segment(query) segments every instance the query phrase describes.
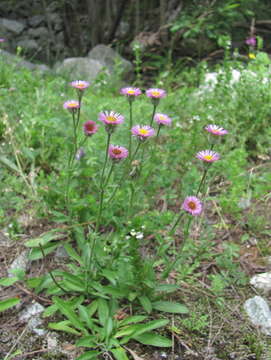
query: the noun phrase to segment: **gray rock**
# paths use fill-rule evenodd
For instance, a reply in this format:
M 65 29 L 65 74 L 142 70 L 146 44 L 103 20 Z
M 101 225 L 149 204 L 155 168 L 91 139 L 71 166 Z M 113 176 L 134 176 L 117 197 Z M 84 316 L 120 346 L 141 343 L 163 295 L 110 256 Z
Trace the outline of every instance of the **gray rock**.
M 93 81 L 103 69 L 103 65 L 98 61 L 87 58 L 81 57 L 75 58 L 68 58 L 64 60 L 61 64 L 56 64 L 55 68 L 56 74 L 66 74 L 70 80 L 79 79 L 83 79 L 87 81 Z
M 40 25 L 45 21 L 45 17 L 42 15 L 36 15 L 32 17 L 28 20 L 29 25 L 32 27 L 36 27 Z
M 39 46 L 37 42 L 35 40 L 31 39 L 26 39 L 18 41 L 18 46 L 22 47 L 23 49 L 30 50 L 37 50 Z
M 44 307 L 40 304 L 36 302 L 34 302 L 34 303 L 27 306 L 26 309 L 23 310 L 19 317 L 19 318 L 21 321 L 25 321 L 31 318 L 40 314 L 44 311 Z
M 40 27 L 36 28 L 32 28 L 28 30 L 28 35 L 33 38 L 36 39 L 48 37 L 49 33 L 48 29 L 45 27 Z
M 0 26 L 8 31 L 9 31 L 17 35 L 21 34 L 25 27 L 25 24 L 21 22 L 13 20 L 9 20 L 9 19 L 2 18 L 1 20 L 0 18 Z
M 18 56 L 12 54 L 6 51 L 0 49 L 0 55 L 1 61 L 4 61 L 14 65 L 15 67 L 19 67 L 26 68 L 30 70 L 37 70 L 43 72 L 50 70 L 48 69 L 50 68 L 45 65 L 40 65 L 34 64 L 28 61 L 24 60 Z
M 252 323 L 261 330 L 264 334 L 269 335 L 271 336 L 271 312 L 268 305 L 265 300 L 261 297 L 260 296 L 256 296 L 254 297 L 249 299 L 245 302 L 244 307 L 244 308 Z
M 133 67 L 132 63 L 122 57 L 110 47 L 102 44 L 95 46 L 88 54 L 88 58 L 99 61 L 102 64 L 108 69 L 111 74 L 113 73 L 118 65 L 120 66 L 122 74 L 126 74 L 132 71 Z
M 21 321 L 27 322 L 28 328 L 39 336 L 43 336 L 46 334 L 46 330 L 42 329 L 43 328 L 38 328 L 43 322 L 40 317 L 40 314 L 44 311 L 44 307 L 35 301 L 34 303 L 26 307 L 26 309 L 20 314 L 19 319 Z
M 10 266 L 7 272 L 9 277 L 14 277 L 13 270 L 19 269 L 25 271 L 29 268 L 30 262 L 30 261 L 28 258 L 28 250 L 25 250 L 16 258 L 15 259 Z
M 257 274 L 251 278 L 250 283 L 252 285 L 256 288 L 265 291 L 263 292 L 267 292 L 271 290 L 271 272 L 267 272 L 265 273 Z

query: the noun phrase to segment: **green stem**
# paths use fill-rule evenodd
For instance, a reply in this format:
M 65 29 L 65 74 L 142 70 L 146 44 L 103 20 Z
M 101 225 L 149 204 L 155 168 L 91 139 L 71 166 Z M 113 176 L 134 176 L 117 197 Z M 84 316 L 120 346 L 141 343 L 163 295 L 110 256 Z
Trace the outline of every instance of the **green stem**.
M 108 158 L 108 152 L 110 141 L 111 135 L 110 131 L 108 134 L 106 148 L 105 158 L 100 181 L 100 185 L 99 190 L 100 194 L 99 207 L 97 219 L 95 228 L 95 232 L 97 232 L 99 228 L 103 205 L 104 195 L 105 188 L 104 183 L 104 175 L 107 162 Z M 109 175 L 107 181 L 106 179 L 106 183 L 107 183 L 112 172 L 113 171 L 109 171 Z
M 134 102 L 130 101 L 129 100 L 130 116 L 129 123 L 130 133 L 129 142 L 129 146 L 128 151 L 129 149 L 129 158 L 131 157 L 132 149 L 132 135 L 131 130 L 133 125 L 132 110 L 132 103 Z
M 151 119 L 150 126 L 152 126 L 154 119 L 155 111 L 156 113 L 157 104 L 154 104 L 153 106 L 153 110 Z
M 136 155 L 138 151 L 141 144 L 140 140 L 137 145 L 136 149 L 130 160 L 124 170 L 124 172 L 118 184 L 115 188 L 111 196 L 107 202 L 107 205 L 111 202 L 115 195 L 118 189 L 119 189 L 126 177 L 129 173 L 127 170 L 128 169 L 129 171 L 130 166 Z
M 52 280 L 58 288 L 62 290 L 64 293 L 68 294 L 68 290 L 67 292 L 58 282 L 54 276 L 51 271 L 48 271 L 49 274 Z M 43 258 L 45 258 L 45 254 L 43 248 L 41 244 L 39 244 L 39 246 L 43 256 Z
M 182 256 L 182 252 L 188 238 L 190 227 L 191 223 L 193 219 L 193 217 L 191 214 L 190 217 L 187 223 L 187 225 L 184 234 L 184 238 L 180 248 L 179 249 L 179 253 L 178 255 L 173 262 L 167 268 L 162 274 L 162 279 L 166 279 L 171 271 L 175 266 L 178 261 L 179 261 Z

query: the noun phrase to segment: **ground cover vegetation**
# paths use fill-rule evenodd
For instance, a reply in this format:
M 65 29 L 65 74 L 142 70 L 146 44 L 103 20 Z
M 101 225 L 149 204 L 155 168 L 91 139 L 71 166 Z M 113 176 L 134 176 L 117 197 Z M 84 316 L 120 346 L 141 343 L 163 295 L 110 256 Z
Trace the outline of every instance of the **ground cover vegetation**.
M 210 70 L 206 63 L 167 77 L 161 74 L 152 87 L 145 85 L 138 70 L 136 87 L 126 85 L 120 88 L 117 82 L 103 75 L 91 85 L 82 80 L 69 83 L 62 77 L 34 74 L 26 70 L 15 71 L 9 64 L 3 64 L 0 71 L 1 119 L 1 226 L 8 237 L 14 241 L 14 248 L 28 248 L 31 270 L 16 269 L 9 278 L 6 273 L 13 254 L 1 253 L 1 285 L 4 290 L 1 296 L 0 309 L 5 322 L 8 313 L 16 318 L 16 307 L 24 303 L 24 294 L 47 305 L 43 315 L 49 329 L 68 334 L 63 336 L 78 348 L 77 360 L 96 359 L 154 359 L 152 347 L 166 349 L 167 357 L 234 359 L 268 359 L 270 340 L 250 328 L 243 311 L 243 302 L 252 292 L 248 285 L 249 276 L 268 267 L 270 232 L 270 109 L 271 85 L 269 80 L 270 60 L 250 39 L 246 49 L 251 55 L 248 63 L 229 58 L 225 45 L 225 61 L 216 67 L 216 82 L 208 83 L 204 80 Z M 19 343 L 12 353 L 7 345 L 1 355 L 5 360 L 19 357 L 32 350 Z M 68 257 L 56 264 L 56 249 L 63 246 Z M 233 69 L 239 73 L 238 81 L 234 81 Z M 136 58 L 140 68 L 140 51 Z M 44 354 L 39 358 L 54 357 Z

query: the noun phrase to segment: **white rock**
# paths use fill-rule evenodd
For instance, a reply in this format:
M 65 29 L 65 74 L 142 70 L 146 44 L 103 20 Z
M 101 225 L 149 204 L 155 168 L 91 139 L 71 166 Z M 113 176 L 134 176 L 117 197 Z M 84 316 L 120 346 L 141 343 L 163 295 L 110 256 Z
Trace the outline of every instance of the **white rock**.
M 249 299 L 245 302 L 244 307 L 244 308 L 252 323 L 257 327 L 265 334 L 271 336 L 271 312 L 268 305 L 265 300 L 261 297 L 260 296 L 256 296 L 254 297 Z
M 21 314 L 19 318 L 20 320 L 24 321 L 43 312 L 44 308 L 42 305 L 36 302 L 34 302 L 34 303 L 26 307 L 26 308 Z
M 256 288 L 264 291 L 267 292 L 271 290 L 271 272 L 267 272 L 265 273 L 257 274 L 251 278 L 250 283 L 252 285 Z
M 30 261 L 28 258 L 28 250 L 25 250 L 13 261 L 8 270 L 8 273 L 9 277 L 13 277 L 14 275 L 13 270 L 19 269 L 25 271 L 29 268 L 30 262 Z

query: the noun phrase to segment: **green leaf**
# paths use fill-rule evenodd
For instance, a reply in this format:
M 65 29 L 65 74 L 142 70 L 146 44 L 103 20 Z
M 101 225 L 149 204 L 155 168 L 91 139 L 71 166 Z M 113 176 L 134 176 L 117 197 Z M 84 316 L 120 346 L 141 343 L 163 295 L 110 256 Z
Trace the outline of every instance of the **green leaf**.
M 141 304 L 143 308 L 147 313 L 151 313 L 152 309 L 152 305 L 148 297 L 144 296 L 140 296 L 142 297 L 139 297 L 140 304 Z
M 90 316 L 89 315 L 88 309 L 84 306 L 83 305 L 79 305 L 78 307 L 80 318 L 83 322 L 87 324 L 88 328 L 91 330 L 93 327 L 93 321 L 92 321 Z
M 182 314 L 186 314 L 190 311 L 189 310 L 185 305 L 174 302 L 166 301 L 160 301 L 153 303 L 153 308 L 156 310 L 165 312 Z
M 16 305 L 20 302 L 20 299 L 18 298 L 11 298 L 4 300 L 0 301 L 0 312 L 4 311 Z
M 28 256 L 30 260 L 37 260 L 43 258 L 43 254 L 41 250 L 37 248 L 33 248 Z M 45 255 L 47 255 L 53 252 L 58 246 L 59 245 L 54 243 L 50 244 L 50 243 L 43 247 L 43 251 Z
M 104 326 L 105 325 L 107 320 L 109 316 L 109 310 L 107 302 L 103 299 L 98 299 L 98 315 L 100 323 Z
M 135 336 L 132 336 L 132 338 L 141 343 L 145 345 L 149 345 L 159 347 L 171 347 L 172 345 L 172 341 L 169 339 L 160 335 L 150 332 L 148 332 L 143 334 Z
M 70 244 L 65 244 L 64 247 L 69 256 L 76 261 L 82 266 L 83 266 L 83 261 L 81 257 L 79 255 Z
M 98 306 L 98 302 L 99 301 L 95 300 L 93 301 L 87 306 L 87 310 L 90 317 L 92 317 L 92 316 L 97 310 Z
M 49 306 L 43 311 L 42 316 L 43 317 L 48 317 L 54 314 L 58 309 L 57 305 L 55 304 Z
M 79 332 L 73 328 L 68 325 L 69 323 L 70 325 L 70 321 L 61 321 L 63 322 L 53 323 L 49 323 L 48 326 L 49 328 L 54 330 L 61 331 L 76 335 L 80 335 L 80 332 Z
M 174 284 L 158 284 L 160 285 L 156 286 L 155 291 L 160 292 L 164 292 L 168 293 L 176 291 L 178 288 L 179 290 L 179 286 Z
M 57 306 L 59 310 L 62 314 L 68 318 L 72 324 L 74 326 L 78 329 L 81 330 L 85 330 L 85 328 L 83 324 L 79 319 L 77 315 L 71 307 L 65 302 L 59 298 L 55 297 L 53 297 L 53 301 Z
M 79 347 L 81 346 L 86 347 L 90 347 L 92 348 L 96 346 L 95 340 L 95 336 L 87 336 L 83 337 L 76 342 L 76 346 Z
M 14 284 L 18 279 L 17 277 L 13 277 L 9 278 L 4 278 L 0 279 L 0 286 L 10 286 Z
M 20 170 L 19 169 L 14 163 L 4 156 L 0 156 L 0 162 L 1 162 L 5 165 L 10 169 L 18 173 L 19 174 L 20 174 Z
M 88 351 L 76 358 L 75 360 L 89 360 L 94 359 L 96 360 L 98 355 L 102 352 L 94 350 L 92 351 Z
M 167 323 L 168 325 L 169 320 L 165 319 L 161 319 L 157 320 L 154 320 L 150 322 L 143 324 L 136 324 L 124 327 L 117 332 L 114 337 L 117 338 L 125 336 L 129 336 L 134 335 L 132 336 L 143 334 L 141 333 L 147 332 L 154 329 L 165 326 Z
M 146 318 L 146 316 L 140 315 L 134 315 L 136 316 L 131 316 L 120 321 L 119 324 L 120 326 L 127 325 L 132 323 L 136 323 L 144 321 Z
M 119 347 L 120 348 L 112 349 L 111 351 L 113 354 L 116 360 L 129 360 L 129 359 L 126 354 L 126 352 L 123 348 Z
M 44 233 L 37 238 L 31 239 L 24 243 L 25 246 L 28 247 L 35 248 L 39 248 L 41 244 L 43 246 L 53 240 L 57 240 L 64 237 L 63 236 L 62 232 L 60 235 L 59 230 L 60 229 L 55 229 L 48 232 Z

